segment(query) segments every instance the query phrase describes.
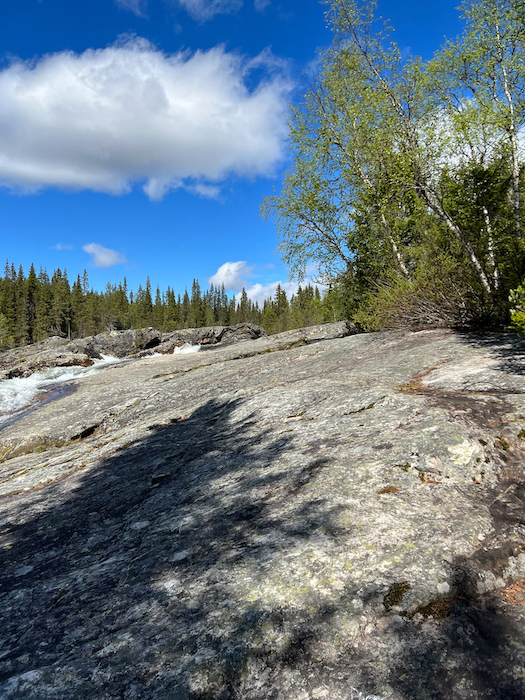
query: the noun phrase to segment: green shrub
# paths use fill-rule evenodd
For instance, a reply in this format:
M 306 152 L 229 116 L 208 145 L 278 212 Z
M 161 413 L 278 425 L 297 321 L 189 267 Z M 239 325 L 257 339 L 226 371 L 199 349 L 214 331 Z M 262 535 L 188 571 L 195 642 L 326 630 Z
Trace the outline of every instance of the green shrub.
M 511 329 L 521 335 L 525 335 L 525 287 L 523 284 L 511 291 L 509 296 L 511 321 L 510 326 Z
M 368 295 L 353 318 L 364 330 L 371 331 L 393 329 L 409 329 L 413 330 L 442 327 L 460 327 L 472 325 L 480 314 L 478 301 L 467 285 L 462 285 L 459 276 L 455 279 L 453 274 L 434 275 L 430 270 L 424 270 L 411 280 L 394 275 L 376 284 L 376 290 Z

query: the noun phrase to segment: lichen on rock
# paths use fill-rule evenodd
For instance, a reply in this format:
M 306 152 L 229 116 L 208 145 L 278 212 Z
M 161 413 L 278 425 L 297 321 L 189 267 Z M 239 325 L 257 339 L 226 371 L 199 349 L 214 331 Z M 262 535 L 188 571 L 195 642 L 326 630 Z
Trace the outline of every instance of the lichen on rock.
M 525 594 L 525 498 L 520 431 L 525 430 L 525 377 L 520 370 L 520 345 L 510 336 L 459 335 L 444 331 L 342 335 L 333 328 L 298 331 L 283 337 L 264 337 L 191 355 L 161 355 L 108 369 L 76 383 L 76 390 L 38 408 L 0 432 L 0 532 L 3 563 L 0 573 L 0 697 L 12 700 L 143 698 L 201 700 L 267 700 L 457 698 L 525 697 Z

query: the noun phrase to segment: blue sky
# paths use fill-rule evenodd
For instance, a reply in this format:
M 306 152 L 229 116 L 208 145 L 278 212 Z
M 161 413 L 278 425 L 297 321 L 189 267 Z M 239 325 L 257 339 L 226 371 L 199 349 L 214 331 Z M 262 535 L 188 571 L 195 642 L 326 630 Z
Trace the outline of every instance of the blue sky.
M 71 281 L 86 268 L 91 285 L 98 290 L 127 278 L 129 288 L 135 290 L 149 275 L 152 285 L 182 293 L 197 277 L 204 288 L 210 282 L 224 282 L 232 294 L 244 285 L 252 298 L 261 300 L 288 278 L 276 252 L 277 239 L 274 225 L 259 218 L 260 203 L 279 186 L 286 164 L 286 119 L 288 106 L 301 90 L 301 75 L 315 59 L 317 49 L 331 43 L 324 19 L 325 5 L 312 0 L 19 0 L 3 4 L 0 14 L 0 192 L 3 258 L 28 271 L 29 265 L 67 269 Z M 392 21 L 400 48 L 429 58 L 446 36 L 452 38 L 461 30 L 455 0 L 379 0 L 379 13 Z

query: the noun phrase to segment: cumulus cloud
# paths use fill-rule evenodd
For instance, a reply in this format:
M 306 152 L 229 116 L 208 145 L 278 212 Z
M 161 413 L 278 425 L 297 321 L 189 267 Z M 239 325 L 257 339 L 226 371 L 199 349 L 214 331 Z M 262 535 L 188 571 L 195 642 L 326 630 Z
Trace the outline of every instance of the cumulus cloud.
M 224 285 L 225 289 L 232 291 L 238 291 L 247 286 L 247 278 L 253 276 L 253 267 L 248 266 L 245 260 L 236 262 L 227 262 L 220 266 L 215 274 L 209 279 L 209 283 L 218 286 Z
M 247 288 L 246 289 L 247 296 L 253 303 L 257 302 L 261 308 L 265 300 L 274 298 L 278 286 L 280 285 L 281 287 L 286 293 L 289 302 L 291 298 L 296 293 L 299 285 L 295 282 L 289 281 L 284 282 L 280 281 L 275 282 L 264 285 L 258 283 Z
M 262 11 L 271 4 L 271 0 L 254 0 L 254 6 L 257 11 Z
M 277 288 L 279 285 L 286 293 L 289 302 L 292 296 L 296 294 L 298 290 L 299 284 L 293 281 L 278 281 L 263 285 L 258 283 L 246 288 L 247 295 L 254 303 L 257 302 L 261 308 L 265 300 L 270 299 L 274 299 Z M 318 287 L 321 293 L 327 289 L 325 285 L 318 283 L 313 280 L 307 278 L 301 283 L 302 289 L 310 283 L 314 288 Z
M 49 186 L 123 194 L 139 182 L 150 199 L 160 199 L 171 189 L 186 187 L 204 196 L 216 196 L 221 182 L 230 175 L 249 177 L 271 174 L 282 155 L 285 136 L 288 94 L 291 86 L 278 62 L 268 54 L 249 60 L 218 47 L 205 52 L 164 54 L 143 39 L 133 38 L 105 49 L 89 50 L 80 55 L 64 52 L 46 56 L 35 63 L 16 62 L 0 72 L 0 185 L 27 192 L 33 192 Z M 250 70 L 266 68 L 266 77 L 252 90 L 246 85 Z
M 178 0 L 179 4 L 185 8 L 195 19 L 202 21 L 208 20 L 217 14 L 227 14 L 238 11 L 243 6 L 243 0 Z
M 147 4 L 147 0 L 115 0 L 116 4 L 121 8 L 132 12 L 138 16 L 144 16 L 146 11 Z
M 91 243 L 82 246 L 82 249 L 91 256 L 93 265 L 98 268 L 108 268 L 119 264 L 126 263 L 127 261 L 124 255 L 115 250 L 109 249 L 95 243 Z
M 191 187 L 187 188 L 189 191 L 199 195 L 206 198 L 215 199 L 219 198 L 220 192 L 220 188 L 216 186 L 204 184 L 205 183 L 198 183 Z
M 260 283 L 251 284 L 248 280 L 254 276 L 253 271 L 255 266 L 249 266 L 246 261 L 240 261 L 236 262 L 228 262 L 221 265 L 215 274 L 209 279 L 209 283 L 219 287 L 223 283 L 226 290 L 232 291 L 237 294 L 244 288 L 248 296 L 254 303 L 257 302 L 261 306 L 266 299 L 274 298 L 278 285 L 286 292 L 288 300 L 298 291 L 299 283 L 292 281 L 276 281 L 264 285 Z M 326 288 L 324 285 L 313 282 L 308 276 L 302 284 L 303 287 L 310 283 L 322 290 Z M 313 264 L 310 268 L 310 273 L 314 273 L 317 269 Z M 272 265 L 265 265 L 266 269 L 275 267 Z

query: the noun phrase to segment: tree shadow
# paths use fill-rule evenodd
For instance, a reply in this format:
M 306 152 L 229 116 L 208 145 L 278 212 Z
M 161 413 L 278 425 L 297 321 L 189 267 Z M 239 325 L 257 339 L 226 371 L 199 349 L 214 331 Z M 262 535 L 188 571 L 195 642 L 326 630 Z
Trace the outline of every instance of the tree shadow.
M 479 579 L 479 556 L 470 558 L 457 556 L 451 566 L 451 590 L 450 595 L 405 618 L 397 617 L 390 632 L 396 636 L 400 652 L 392 667 L 390 683 L 406 700 L 443 700 L 458 699 L 523 700 L 525 696 L 525 686 L 520 668 L 523 663 L 523 650 L 525 646 L 525 632 L 519 610 L 512 610 L 512 606 L 504 603 L 501 597 L 493 593 L 479 594 L 476 584 Z
M 3 522 L 5 541 L 0 572 L 0 698 L 32 700 L 56 699 L 255 700 L 326 697 L 361 700 L 391 689 L 396 700 L 525 699 L 524 683 L 508 671 L 521 663 L 525 642 L 518 606 L 514 612 L 494 597 L 478 595 L 475 585 L 481 563 L 457 558 L 451 567 L 451 593 L 432 609 L 396 615 L 381 603 L 381 590 L 373 581 L 366 590 L 349 587 L 327 598 L 312 585 L 308 591 L 293 591 L 295 570 L 308 546 L 324 547 L 328 541 L 348 547 L 350 531 L 341 532 L 336 503 L 313 497 L 307 487 L 330 466 L 325 459 L 299 448 L 292 433 L 259 427 L 257 414 L 243 415 L 243 400 L 222 403 L 213 399 L 187 417 L 150 427 L 150 434 L 92 468 L 35 491 L 11 499 L 9 508 L 16 522 Z M 337 649 L 337 629 L 357 598 L 384 624 L 354 644 L 350 633 Z M 498 341 L 490 335 L 486 344 L 499 352 Z M 289 566 L 289 581 L 282 577 L 282 560 Z M 333 695 L 316 695 L 317 687 L 332 689 Z M 384 651 L 384 661 L 372 653 L 374 645 Z M 465 342 L 485 343 L 479 336 Z
M 497 369 L 510 373 L 520 375 L 525 374 L 525 342 L 516 333 L 478 333 L 458 332 L 456 335 L 460 340 L 473 347 L 490 350 L 499 361 Z
M 255 636 L 266 626 L 274 635 L 272 617 L 282 615 L 263 589 L 257 596 L 258 573 L 271 571 L 273 562 L 301 546 L 320 529 L 334 537 L 338 536 L 330 521 L 337 509 L 321 500 L 301 496 L 304 488 L 326 465 L 321 459 L 282 462 L 294 444 L 290 434 L 274 435 L 270 429 L 258 430 L 256 414 L 236 420 L 232 414 L 243 403 L 210 401 L 183 420 L 151 428 L 151 437 L 133 444 L 91 469 L 12 500 L 10 507 L 13 522 L 3 522 L 6 540 L 0 576 L 1 611 L 0 679 L 5 697 L 48 698 L 237 698 Z
M 508 602 L 504 587 L 481 593 L 478 585 L 486 575 L 501 579 L 511 557 L 519 557 L 522 551 L 517 530 L 525 524 L 523 450 L 519 439 L 496 437 L 498 429 L 506 435 L 507 416 L 517 408 L 505 397 L 525 393 L 521 387 L 495 380 L 493 387 L 485 390 L 424 389 L 431 403 L 444 409 L 473 428 L 474 435 L 478 438 L 480 430 L 487 431 L 486 437 L 492 436 L 490 444 L 480 440 L 498 472 L 499 481 L 486 490 L 485 501 L 491 514 L 494 529 L 484 547 L 480 545 L 471 557 L 456 556 L 450 567 L 450 593 L 419 610 L 393 618 L 389 631 L 391 648 L 397 645 L 399 655 L 392 665 L 390 684 L 405 700 L 493 699 L 498 700 L 525 700 L 525 633 L 523 607 L 525 603 L 525 582 L 511 577 L 504 584 L 510 592 L 516 586 L 524 589 L 523 596 Z M 509 333 L 478 333 L 462 332 L 454 335 L 468 346 L 489 351 L 498 363 L 490 368 L 517 376 L 525 374 L 525 344 L 517 335 Z

